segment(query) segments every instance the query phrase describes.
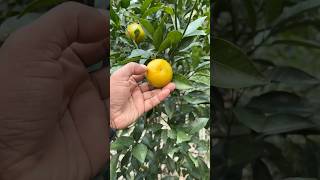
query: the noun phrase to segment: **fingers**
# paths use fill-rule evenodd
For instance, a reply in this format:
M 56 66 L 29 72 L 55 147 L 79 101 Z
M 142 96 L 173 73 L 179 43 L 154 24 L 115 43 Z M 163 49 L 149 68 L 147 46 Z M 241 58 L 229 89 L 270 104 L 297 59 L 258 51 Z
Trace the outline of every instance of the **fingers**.
M 136 82 L 139 82 L 143 80 L 144 79 L 144 75 L 143 74 L 141 75 L 133 75 L 133 79 L 134 78 Z
M 160 89 L 154 89 L 156 90 L 148 91 L 144 92 L 143 94 L 144 100 L 150 99 L 150 98 L 154 97 L 154 96 L 159 94 L 161 91 Z
M 105 39 L 103 40 L 98 42 L 86 44 L 76 43 L 72 44 L 70 47 L 73 51 L 82 61 L 86 66 L 91 66 L 89 65 L 95 64 L 102 60 L 107 58 L 109 50 L 108 49 L 108 44 L 107 39 Z
M 151 109 L 161 103 L 161 101 L 162 101 L 167 98 L 170 94 L 175 88 L 175 84 L 174 83 L 170 83 L 160 90 L 158 89 L 151 91 L 149 91 L 150 93 L 145 92 L 144 94 L 144 98 L 146 97 L 144 104 L 145 104 L 145 112 L 149 111 Z
M 53 59 L 57 59 L 65 48 L 69 47 L 73 42 L 88 43 L 97 42 L 107 38 L 108 36 L 108 23 L 107 16 L 100 13 L 97 9 L 74 2 L 66 2 L 54 8 L 29 25 L 19 30 L 11 36 L 9 45 L 16 46 L 18 43 L 20 47 L 25 47 L 21 53 L 28 53 L 38 51 L 43 53 L 49 56 Z
M 144 83 L 140 85 L 140 88 L 142 92 L 145 92 L 153 89 L 153 87 L 148 84 L 150 83 Z
M 110 92 L 109 83 L 109 76 L 107 75 L 107 71 L 110 71 L 106 68 L 103 68 L 99 70 L 92 73 L 91 74 L 91 78 L 93 82 L 93 83 L 99 92 L 101 99 L 107 99 L 105 98 L 109 97 Z
M 146 73 L 147 67 L 145 65 L 132 62 L 125 65 L 112 74 L 112 78 L 122 81 L 126 81 L 129 80 L 130 77 L 134 75 L 144 75 L 145 71 Z

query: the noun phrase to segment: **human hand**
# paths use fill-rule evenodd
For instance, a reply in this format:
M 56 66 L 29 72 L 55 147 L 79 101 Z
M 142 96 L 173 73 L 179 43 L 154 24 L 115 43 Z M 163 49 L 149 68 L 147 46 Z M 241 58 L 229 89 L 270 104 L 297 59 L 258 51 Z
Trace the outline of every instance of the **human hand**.
M 94 176 L 102 168 L 108 157 L 108 135 L 107 108 L 104 103 L 108 92 L 106 71 L 99 71 L 94 74 L 88 74 L 86 67 L 99 61 L 107 53 L 108 19 L 95 9 L 77 3 L 69 2 L 54 8 L 31 24 L 22 28 L 11 35 L 0 49 L 0 175 L 1 180 L 21 179 L 26 180 L 50 179 L 55 180 L 87 180 Z
M 147 69 L 146 66 L 135 63 L 129 63 L 124 66 L 112 74 L 110 81 L 110 115 L 111 119 L 110 122 L 110 126 L 117 129 L 122 129 L 127 127 L 135 121 L 144 113 L 148 111 L 157 105 L 162 101 L 169 96 L 169 95 L 175 88 L 174 83 L 170 83 L 161 89 L 152 89 L 147 83 L 139 84 L 139 82 L 143 80 L 145 73 Z

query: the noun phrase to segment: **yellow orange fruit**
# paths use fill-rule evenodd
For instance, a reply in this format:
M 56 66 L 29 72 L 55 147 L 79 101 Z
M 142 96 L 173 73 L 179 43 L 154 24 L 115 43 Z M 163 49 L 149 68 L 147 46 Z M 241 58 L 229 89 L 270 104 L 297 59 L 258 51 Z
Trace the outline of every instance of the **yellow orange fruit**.
M 144 39 L 145 33 L 142 27 L 139 23 L 133 23 L 127 26 L 127 28 L 126 33 L 127 37 L 131 39 L 137 43 L 137 44 L 141 42 Z
M 146 77 L 148 81 L 152 86 L 157 88 L 161 88 L 168 84 L 170 82 L 171 82 L 173 75 L 173 71 L 171 66 L 170 63 L 163 59 L 154 59 L 147 64 L 147 70 Z

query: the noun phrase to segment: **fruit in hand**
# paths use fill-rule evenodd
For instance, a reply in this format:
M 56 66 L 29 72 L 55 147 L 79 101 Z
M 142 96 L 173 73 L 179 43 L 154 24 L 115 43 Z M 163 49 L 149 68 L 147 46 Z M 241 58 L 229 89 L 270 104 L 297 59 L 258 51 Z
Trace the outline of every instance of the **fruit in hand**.
M 141 42 L 144 39 L 145 33 L 142 27 L 139 23 L 133 23 L 129 25 L 128 25 L 126 33 L 127 37 L 131 39 L 137 43 L 137 44 Z
M 165 60 L 163 59 L 155 59 L 151 61 L 150 61 L 147 66 L 147 70 L 146 77 L 149 83 L 150 84 L 154 87 L 157 88 L 161 88 L 168 84 L 172 80 L 173 72 L 171 65 Z

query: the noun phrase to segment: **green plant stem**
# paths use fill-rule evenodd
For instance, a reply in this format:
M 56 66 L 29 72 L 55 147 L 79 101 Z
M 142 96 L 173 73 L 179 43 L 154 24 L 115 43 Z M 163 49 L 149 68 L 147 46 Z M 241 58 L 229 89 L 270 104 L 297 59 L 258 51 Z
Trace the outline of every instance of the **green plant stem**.
M 182 36 L 182 39 L 185 34 L 188 27 L 190 23 L 192 18 L 193 12 L 197 4 L 198 0 L 196 0 L 196 2 L 194 4 L 189 17 L 188 22 L 185 28 L 184 29 Z M 169 56 L 169 59 L 173 59 L 175 51 L 176 51 L 179 46 L 181 42 L 181 40 L 180 40 L 176 47 L 172 50 Z
M 187 26 L 185 28 L 182 36 L 184 36 L 187 29 L 190 23 L 192 18 L 193 12 L 197 4 L 198 0 L 196 0 L 196 1 L 191 11 L 191 13 L 188 20 Z
M 176 30 L 178 30 L 177 23 L 177 2 L 175 2 L 175 26 Z

